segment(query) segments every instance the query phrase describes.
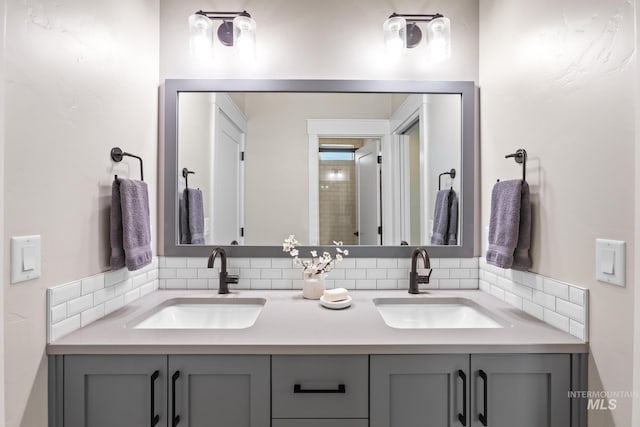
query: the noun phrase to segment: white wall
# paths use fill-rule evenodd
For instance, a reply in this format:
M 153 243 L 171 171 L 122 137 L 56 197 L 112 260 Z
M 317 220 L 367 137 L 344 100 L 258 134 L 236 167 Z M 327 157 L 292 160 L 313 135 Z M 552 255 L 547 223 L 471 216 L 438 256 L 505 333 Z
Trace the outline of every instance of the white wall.
M 211 218 L 211 206 L 213 181 L 211 171 L 211 152 L 213 140 L 214 118 L 213 102 L 215 102 L 215 95 L 204 93 L 184 93 L 179 96 L 178 120 L 179 124 L 178 135 L 178 175 L 179 188 L 181 196 L 185 185 L 185 180 L 182 176 L 182 169 L 186 167 L 196 174 L 190 174 L 188 178 L 190 188 L 199 188 L 203 193 L 204 219 Z M 206 244 L 211 244 L 211 234 L 205 237 Z
M 4 134 L 6 162 L 4 172 L 5 183 L 4 264 L 8 264 L 9 237 L 27 234 L 42 234 L 42 278 L 15 285 L 8 285 L 9 271 L 4 271 L 5 325 L 5 387 L 12 392 L 6 396 L 6 427 L 41 427 L 46 425 L 47 399 L 45 291 L 47 287 L 88 276 L 109 269 L 109 216 L 111 185 L 114 174 L 138 178 L 139 168 L 136 159 L 128 159 L 114 167 L 108 156 L 113 145 L 142 156 L 145 163 L 145 177 L 149 186 L 153 241 L 156 237 L 158 45 L 158 0 L 114 0 L 107 2 L 36 0 L 27 2 L 10 0 L 7 4 Z
M 634 197 L 637 193 L 633 152 L 635 145 L 634 87 L 638 78 L 635 64 L 634 5 L 626 0 L 538 0 L 534 1 L 480 0 L 481 173 L 482 225 L 488 225 L 491 189 L 496 179 L 518 178 L 521 166 L 503 156 L 523 147 L 529 152 L 527 175 L 532 191 L 534 206 L 532 255 L 534 272 L 590 288 L 590 337 L 589 390 L 632 391 L 633 341 L 633 299 L 635 274 Z M 627 241 L 627 288 L 621 288 L 598 283 L 594 277 L 595 239 L 600 237 Z M 588 424 L 599 427 L 631 425 L 631 399 L 619 399 L 616 411 L 590 411 Z
M 246 245 L 277 245 L 290 234 L 294 234 L 302 244 L 308 244 L 309 232 L 309 187 L 307 119 L 388 119 L 391 113 L 391 97 L 386 94 L 352 94 L 272 93 L 246 93 L 245 98 L 245 113 L 248 119 L 246 150 Z
M 5 360 L 4 331 L 5 327 L 4 310 L 4 289 L 6 285 L 4 275 L 0 273 L 0 425 L 3 425 L 5 418 Z M 0 0 L 0 129 L 4 129 L 5 99 L 5 28 L 6 4 L 5 0 Z M 0 131 L 0 206 L 4 207 L 4 161 L 5 143 L 4 132 Z M 0 210 L 0 242 L 4 242 L 4 208 Z M 4 244 L 0 244 L 0 272 L 4 272 Z

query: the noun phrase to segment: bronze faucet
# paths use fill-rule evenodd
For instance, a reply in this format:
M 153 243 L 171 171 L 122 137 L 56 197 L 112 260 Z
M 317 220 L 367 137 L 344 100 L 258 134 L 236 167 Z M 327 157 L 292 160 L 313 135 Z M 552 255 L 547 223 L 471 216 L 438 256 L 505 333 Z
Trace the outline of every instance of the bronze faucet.
M 429 256 L 425 248 L 419 247 L 413 251 L 411 258 L 411 267 L 409 283 L 409 288 L 408 292 L 411 294 L 419 294 L 419 284 L 428 284 L 432 270 L 430 266 L 430 261 Z M 417 263 L 418 257 L 422 257 L 424 268 L 429 270 L 428 275 L 419 275 L 417 271 Z
M 238 276 L 228 275 L 227 268 L 227 257 L 226 252 L 223 248 L 217 247 L 212 252 L 208 260 L 208 268 L 213 268 L 214 262 L 217 255 L 220 255 L 221 264 L 219 278 L 219 285 L 218 294 L 229 294 L 229 289 L 228 284 L 237 284 L 239 279 Z

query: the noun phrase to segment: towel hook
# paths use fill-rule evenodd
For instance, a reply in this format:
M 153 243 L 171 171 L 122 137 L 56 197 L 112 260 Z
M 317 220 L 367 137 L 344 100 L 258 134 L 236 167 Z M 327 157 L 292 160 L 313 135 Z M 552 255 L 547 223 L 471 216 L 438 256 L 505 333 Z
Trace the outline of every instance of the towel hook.
M 185 188 L 188 188 L 188 175 L 191 174 L 195 174 L 195 172 L 194 171 L 190 171 L 186 168 L 183 168 L 182 171 L 182 175 L 185 179 Z
M 140 169 L 141 181 L 144 181 L 143 172 L 143 162 L 142 158 L 136 155 L 124 152 L 118 147 L 112 148 L 110 153 L 111 159 L 115 162 L 121 162 L 124 156 L 132 157 L 138 159 L 140 163 Z M 116 177 L 117 179 L 117 174 Z
M 515 153 L 509 154 L 504 157 L 507 158 L 514 158 L 515 162 L 519 164 L 522 164 L 522 182 L 526 182 L 526 169 L 527 153 L 525 149 L 518 149 Z
M 442 190 L 441 189 L 441 177 L 444 175 L 450 175 L 451 179 L 454 179 L 456 176 L 456 170 L 452 168 L 450 171 L 439 174 L 439 179 L 438 177 L 439 182 L 438 191 Z

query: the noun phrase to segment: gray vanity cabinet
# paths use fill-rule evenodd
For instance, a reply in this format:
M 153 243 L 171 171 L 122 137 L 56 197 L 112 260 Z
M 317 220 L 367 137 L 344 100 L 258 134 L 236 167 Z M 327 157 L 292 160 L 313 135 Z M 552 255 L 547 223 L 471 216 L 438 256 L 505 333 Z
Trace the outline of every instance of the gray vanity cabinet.
M 118 427 L 167 426 L 166 396 L 167 384 L 167 356 L 137 356 L 133 355 L 121 356 L 89 356 L 65 356 L 64 367 L 64 391 L 63 414 L 65 427 Z
M 427 427 L 468 426 L 469 393 L 468 384 L 469 356 L 465 354 L 459 355 L 372 355 L 370 361 L 370 427 Z
M 463 355 L 423 355 L 371 356 L 370 427 L 409 427 L 413 426 L 430 427 L 458 426 L 487 427 L 571 427 L 571 403 L 567 393 L 571 388 L 571 356 L 567 354 L 499 354 Z
M 571 425 L 571 403 L 567 393 L 571 388 L 571 369 L 570 354 L 489 354 L 477 355 L 471 355 L 472 407 L 471 427 L 565 427 Z
M 193 427 L 269 427 L 271 419 L 270 408 L 270 356 L 186 355 L 170 355 L 169 360 L 169 408 L 170 426 L 174 425 L 171 420 L 177 421 L 176 427 L 188 426 Z

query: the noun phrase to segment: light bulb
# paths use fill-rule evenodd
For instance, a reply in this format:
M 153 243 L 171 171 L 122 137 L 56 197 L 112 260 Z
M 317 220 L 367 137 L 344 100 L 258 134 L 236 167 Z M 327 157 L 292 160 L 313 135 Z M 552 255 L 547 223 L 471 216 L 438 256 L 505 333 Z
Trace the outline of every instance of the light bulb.
M 200 59 L 210 59 L 213 55 L 213 34 L 212 30 L 213 26 L 211 20 L 204 15 L 196 13 L 189 17 L 189 28 L 190 38 L 189 42 L 190 50 L 190 54 L 194 57 Z
M 407 43 L 406 36 L 406 21 L 403 17 L 392 17 L 386 20 L 383 25 L 383 32 L 387 56 L 393 59 L 397 59 L 402 56 L 406 50 Z
M 451 54 L 451 33 L 450 20 L 444 16 L 430 21 L 427 25 L 426 39 L 427 43 L 427 58 L 429 62 L 440 62 L 448 59 Z
M 252 60 L 256 58 L 256 22 L 250 16 L 240 15 L 233 19 L 234 45 L 236 52 L 241 59 Z

